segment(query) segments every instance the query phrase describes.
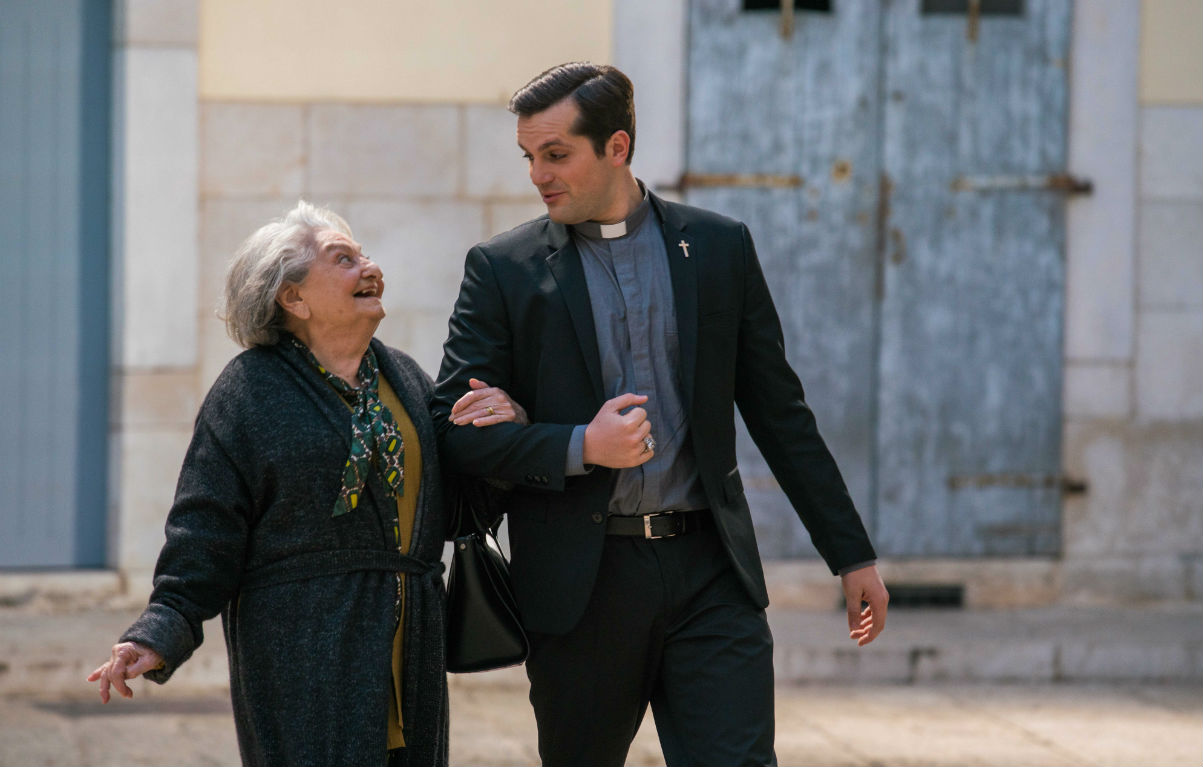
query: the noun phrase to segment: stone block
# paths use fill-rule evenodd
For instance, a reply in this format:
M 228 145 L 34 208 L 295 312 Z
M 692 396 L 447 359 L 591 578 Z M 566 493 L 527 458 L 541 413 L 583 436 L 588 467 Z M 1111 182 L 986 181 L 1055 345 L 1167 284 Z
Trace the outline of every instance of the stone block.
M 235 199 L 213 198 L 202 200 L 201 207 L 199 254 L 198 309 L 201 320 L 214 317 L 223 298 L 225 273 L 230 261 L 243 241 L 262 225 L 282 216 L 296 205 L 296 198 L 281 198 L 272 199 Z
M 1147 202 L 1141 205 L 1139 261 L 1140 307 L 1145 308 L 1178 309 L 1203 307 L 1203 200 L 1184 202 Z
M 776 608 L 793 608 L 822 610 L 839 609 L 842 603 L 843 595 L 839 579 L 832 576 L 825 565 L 819 561 L 771 560 L 764 563 L 765 578 L 771 605 Z
M 1085 558 L 1067 557 L 1062 566 L 1062 584 L 1061 600 L 1063 604 L 1085 606 L 1110 605 L 1132 605 L 1145 603 L 1183 600 L 1186 596 L 1186 572 L 1181 560 L 1173 555 L 1141 557 L 1135 554 L 1102 555 Z
M 1158 0 L 1141 3 L 1141 97 L 1142 103 L 1203 103 L 1203 6 L 1198 0 Z
M 1168 641 L 1161 643 L 1136 643 L 1108 642 L 1104 636 L 1094 640 L 1088 638 L 1061 644 L 1059 662 L 1061 679 L 1068 681 L 1100 680 L 1125 681 L 1173 681 L 1177 682 L 1198 681 L 1203 678 L 1199 665 L 1198 643 Z
M 546 208 L 538 198 L 532 185 L 529 190 L 531 201 L 527 203 L 490 203 L 487 207 L 486 239 L 507 231 L 521 224 L 536 218 L 547 213 Z
M 1203 545 L 1203 517 L 1198 512 L 1199 498 L 1203 496 L 1203 425 L 1197 422 L 1180 424 L 1164 423 L 1126 423 L 1069 424 L 1065 433 L 1065 472 L 1086 480 L 1089 488 L 1084 495 L 1067 497 L 1064 507 L 1065 590 L 1071 592 L 1090 578 L 1091 567 L 1099 570 L 1099 577 L 1126 579 L 1148 583 L 1131 593 L 1179 593 L 1183 590 L 1181 565 L 1175 558 L 1181 553 L 1199 552 Z M 1116 598 L 1128 591 L 1128 587 L 1117 587 Z M 1086 573 L 1074 583 L 1070 579 L 1078 573 Z
M 203 102 L 201 109 L 201 194 L 205 197 L 263 196 L 295 199 L 303 194 L 305 155 L 304 137 L 305 121 L 303 106 L 291 105 Z
M 1056 562 L 1042 558 L 1016 558 L 925 559 L 891 559 L 879 560 L 879 566 L 887 586 L 898 584 L 923 585 L 961 585 L 964 589 L 964 604 L 967 609 L 1006 609 L 1049 605 L 1057 600 L 1060 583 L 1059 569 Z
M 195 373 L 191 367 L 181 371 L 157 370 L 148 371 L 138 370 L 127 371 L 114 379 L 120 406 L 109 414 L 114 426 L 121 429 L 191 429 L 199 404 Z
M 309 193 L 319 199 L 342 196 L 411 197 L 428 199 L 454 196 L 458 190 L 461 167 L 460 109 L 454 106 L 430 105 L 383 106 L 373 105 L 318 104 L 310 107 L 308 121 Z
M 1136 361 L 1136 404 L 1138 416 L 1143 419 L 1174 420 L 1203 418 L 1203 310 L 1165 312 L 1149 310 L 1141 314 Z
M 1183 563 L 1186 573 L 1186 584 L 1187 598 L 1193 601 L 1203 600 L 1203 554 L 1183 555 Z
M 387 344 L 403 351 L 413 357 L 432 378 L 437 376 L 442 358 L 442 348 L 447 336 L 447 323 L 450 311 L 413 309 L 402 312 L 393 312 L 384 319 L 377 331 L 377 337 Z
M 118 435 L 119 465 L 119 485 L 115 488 L 118 500 L 118 518 L 116 522 L 115 555 L 110 562 L 121 570 L 152 569 L 165 539 L 164 524 L 172 503 L 177 479 L 191 436 L 191 428 L 125 430 Z
M 1198 139 L 1203 133 L 1203 106 L 1144 107 L 1141 111 L 1140 158 L 1140 194 L 1144 200 L 1203 200 L 1203 143 Z
M 200 332 L 201 336 L 199 369 L 195 378 L 197 390 L 201 401 L 230 360 L 243 350 L 228 335 L 223 321 L 214 316 L 210 316 L 200 319 Z
M 1070 361 L 1066 365 L 1064 372 L 1064 413 L 1067 418 L 1076 419 L 1111 418 L 1126 418 L 1131 414 L 1132 406 L 1131 401 L 1132 373 L 1129 365 L 1112 363 L 1094 363 Z
M 1123 428 L 1119 424 L 1108 428 L 1100 425 L 1082 426 L 1070 423 L 1066 426 L 1063 447 L 1063 470 L 1065 474 L 1085 481 L 1088 486 L 1087 494 L 1066 497 L 1063 506 L 1062 531 L 1065 556 L 1095 556 L 1113 551 L 1123 537 L 1122 529 L 1126 513 L 1127 467 Z
M 1134 336 L 1134 265 L 1137 121 L 1137 74 L 1139 70 L 1139 4 L 1118 0 L 1075 3 L 1071 46 L 1068 168 L 1092 176 L 1095 192 L 1088 197 L 1073 198 L 1067 205 L 1066 354 L 1069 359 L 1130 361 Z
M 468 250 L 482 239 L 484 228 L 484 210 L 482 205 L 462 202 L 403 202 L 367 200 L 348 203 L 345 214 L 365 252 L 381 266 L 385 281 L 384 304 L 389 313 L 407 313 L 417 310 L 441 313 L 445 319 L 450 314 L 462 280 L 464 259 Z
M 114 25 L 115 43 L 129 45 L 175 46 L 195 48 L 198 41 L 198 0 L 121 0 L 114 4 Z
M 115 301 L 119 309 L 114 328 L 120 364 L 127 367 L 180 367 L 194 364 L 196 357 L 197 129 L 196 52 L 164 48 L 134 48 L 118 54 L 116 67 L 117 141 L 113 168 L 118 177 L 114 208 L 118 213 L 114 234 L 115 281 L 118 286 Z
M 1001 642 L 979 641 L 957 644 L 945 644 L 927 651 L 916 650 L 913 660 L 913 681 L 921 683 L 955 680 L 1025 682 L 1046 682 L 1054 680 L 1056 642 L 1045 640 L 1041 641 L 1015 641 Z
M 686 100 L 687 4 L 676 0 L 615 0 L 613 14 L 615 27 L 613 63 L 624 71 L 635 85 L 636 113 L 638 117 L 636 141 L 632 167 L 637 176 L 652 185 L 677 185 L 684 171 L 685 155 Z
M 888 683 L 905 683 L 912 681 L 912 667 L 909 650 L 892 647 L 842 648 L 826 647 L 778 646 L 774 653 L 774 675 L 777 683 L 865 682 Z
M 466 134 L 464 150 L 466 157 L 464 196 L 475 199 L 517 198 L 524 199 L 537 199 L 537 194 L 530 180 L 527 162 L 516 142 L 516 117 L 503 106 L 470 105 L 463 108 Z

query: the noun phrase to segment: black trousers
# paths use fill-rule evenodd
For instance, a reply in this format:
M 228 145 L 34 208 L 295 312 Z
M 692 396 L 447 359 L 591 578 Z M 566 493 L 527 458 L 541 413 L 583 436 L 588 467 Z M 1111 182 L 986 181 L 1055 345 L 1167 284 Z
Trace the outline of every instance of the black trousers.
M 533 634 L 526 668 L 531 684 L 530 697 L 537 720 L 540 756 L 544 765 L 622 765 L 650 702 L 666 765 L 775 765 L 772 638 L 763 609 L 756 608 L 735 576 L 713 528 L 666 539 L 608 536 L 593 594 L 581 622 L 567 635 Z

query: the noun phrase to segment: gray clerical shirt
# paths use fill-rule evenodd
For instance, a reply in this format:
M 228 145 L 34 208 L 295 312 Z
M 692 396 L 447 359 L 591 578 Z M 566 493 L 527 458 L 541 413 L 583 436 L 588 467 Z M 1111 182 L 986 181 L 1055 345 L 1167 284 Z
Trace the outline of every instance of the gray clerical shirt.
M 708 506 L 689 439 L 689 427 L 680 378 L 680 350 L 668 260 L 660 222 L 645 191 L 643 203 L 617 228 L 626 232 L 621 236 L 606 238 L 602 232 L 615 228 L 586 225 L 572 227 L 573 239 L 580 254 L 588 288 L 600 356 L 604 393 L 608 400 L 625 393 L 648 395 L 646 409 L 656 447 L 654 457 L 640 466 L 619 470 L 608 512 L 617 515 L 635 515 L 667 510 L 702 509 Z M 567 459 L 567 474 L 578 475 L 588 471 L 583 464 L 584 425 L 575 428 Z

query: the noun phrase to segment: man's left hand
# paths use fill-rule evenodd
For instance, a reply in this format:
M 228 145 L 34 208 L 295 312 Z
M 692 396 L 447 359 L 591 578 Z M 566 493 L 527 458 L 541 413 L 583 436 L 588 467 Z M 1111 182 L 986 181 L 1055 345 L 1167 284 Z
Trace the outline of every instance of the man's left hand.
M 840 576 L 846 600 L 850 638 L 856 641 L 862 647 L 873 641 L 881 632 L 885 626 L 889 596 L 876 565 L 871 565 Z M 865 608 L 861 609 L 862 603 L 868 603 Z

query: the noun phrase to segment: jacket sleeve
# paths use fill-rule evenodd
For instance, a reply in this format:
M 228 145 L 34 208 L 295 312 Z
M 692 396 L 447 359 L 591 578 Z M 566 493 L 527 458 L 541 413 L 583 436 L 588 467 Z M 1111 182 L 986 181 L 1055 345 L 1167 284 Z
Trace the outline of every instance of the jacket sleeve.
M 802 384 L 786 359 L 782 329 L 747 227 L 742 224 L 743 302 L 738 341 L 735 398 L 748 430 L 833 574 L 848 566 L 874 559 L 876 555 L 834 459 L 819 433 L 813 412 L 805 402 Z
M 457 426 L 448 420 L 454 403 L 469 390 L 469 379 L 476 378 L 506 390 L 511 395 L 522 389 L 514 373 L 514 344 L 530 339 L 514 339 L 515 330 L 495 268 L 482 248 L 478 245 L 468 253 L 461 289 L 450 320 L 449 336 L 446 342 L 432 409 L 440 444 L 440 456 L 447 470 L 466 475 L 492 478 L 541 489 L 560 490 L 564 488 L 566 458 L 573 425 L 540 423 L 522 425 L 511 422 L 480 428 L 471 425 Z
M 164 667 L 144 674 L 149 680 L 163 684 L 203 641 L 202 622 L 219 614 L 235 593 L 242 575 L 247 542 L 250 493 L 236 465 L 223 446 L 202 410 L 181 470 L 174 502 L 166 522 L 166 540 L 156 565 L 153 591 L 146 609 L 119 640 L 137 642 L 157 651 L 164 660 Z

